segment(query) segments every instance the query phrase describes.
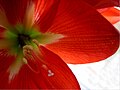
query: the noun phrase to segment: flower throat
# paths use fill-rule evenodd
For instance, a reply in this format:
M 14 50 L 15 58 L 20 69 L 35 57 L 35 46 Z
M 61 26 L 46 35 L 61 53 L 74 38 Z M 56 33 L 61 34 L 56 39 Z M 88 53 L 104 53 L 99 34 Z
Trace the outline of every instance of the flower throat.
M 26 45 L 26 42 L 31 40 L 30 36 L 25 34 L 18 34 L 17 41 L 18 39 L 18 43 L 20 47 L 21 48 Z

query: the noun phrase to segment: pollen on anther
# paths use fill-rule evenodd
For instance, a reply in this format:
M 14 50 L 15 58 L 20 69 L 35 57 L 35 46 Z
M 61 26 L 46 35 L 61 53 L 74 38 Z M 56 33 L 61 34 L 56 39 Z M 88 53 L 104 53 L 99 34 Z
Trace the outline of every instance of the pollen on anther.
M 25 45 L 23 48 L 23 52 L 24 56 L 29 55 L 31 55 L 31 50 L 32 52 L 33 48 L 31 45 Z

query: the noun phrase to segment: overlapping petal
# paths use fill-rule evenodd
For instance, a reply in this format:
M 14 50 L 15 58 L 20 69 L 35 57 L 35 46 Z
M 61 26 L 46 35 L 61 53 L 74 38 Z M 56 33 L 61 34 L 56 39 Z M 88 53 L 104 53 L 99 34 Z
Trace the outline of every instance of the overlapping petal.
M 12 79 L 9 80 L 9 72 L 7 72 L 8 67 L 9 68 L 11 60 L 12 60 L 11 56 L 8 57 L 4 56 L 7 55 L 2 52 L 0 54 L 0 77 L 3 77 L 1 78 L 0 79 L 0 88 L 19 89 L 77 89 L 81 90 L 80 89 L 79 85 L 75 77 L 72 73 L 72 72 L 68 67 L 62 60 L 61 58 L 52 52 L 41 46 L 40 48 L 41 54 L 32 53 L 32 57 L 27 57 L 28 64 L 24 64 L 17 75 Z M 1 55 L 3 54 L 4 54 L 5 55 Z
M 92 7 L 85 3 L 80 0 L 75 0 L 77 1 L 72 0 L 68 1 L 69 0 L 61 0 L 58 11 L 53 24 L 49 30 L 47 31 L 50 32 L 62 34 L 66 37 L 62 39 L 58 42 L 53 44 L 47 45 L 47 49 L 48 48 L 59 55 L 65 62 L 70 63 L 87 63 L 99 61 L 105 59 L 113 54 L 117 50 L 119 42 L 119 35 L 116 29 L 106 20 L 95 10 Z
M 120 10 L 117 9 L 113 7 L 108 7 L 110 8 L 98 9 L 98 10 L 107 20 L 113 24 L 118 23 L 116 22 L 120 21 Z
M 91 5 L 92 6 L 96 8 L 104 8 L 114 6 L 120 6 L 120 1 L 118 0 L 82 0 L 84 1 Z

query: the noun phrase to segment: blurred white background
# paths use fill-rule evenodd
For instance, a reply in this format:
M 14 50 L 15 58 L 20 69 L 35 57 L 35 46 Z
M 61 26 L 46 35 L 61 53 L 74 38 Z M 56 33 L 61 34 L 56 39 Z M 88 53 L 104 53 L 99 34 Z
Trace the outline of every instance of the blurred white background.
M 75 75 L 77 79 L 80 84 L 81 88 L 81 90 L 120 90 L 120 47 L 119 50 L 113 55 L 105 60 L 99 62 L 87 64 L 80 64 L 76 65 L 68 64 L 68 65 L 71 69 Z M 119 29 L 120 31 L 120 22 L 119 22 L 114 25 L 117 29 Z

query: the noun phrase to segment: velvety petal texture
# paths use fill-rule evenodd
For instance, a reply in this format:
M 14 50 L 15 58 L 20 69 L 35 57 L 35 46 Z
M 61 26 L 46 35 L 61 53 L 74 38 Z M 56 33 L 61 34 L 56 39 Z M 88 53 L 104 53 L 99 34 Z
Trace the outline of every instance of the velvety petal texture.
M 120 10 L 119 10 L 114 7 L 108 7 L 110 8 L 98 9 L 98 10 L 107 20 L 113 24 L 114 24 L 120 21 Z
M 75 0 L 77 1 L 71 0 L 61 0 L 60 4 L 59 5 L 58 11 L 54 21 L 51 27 L 52 28 L 49 28 L 48 32 L 63 34 L 65 37 L 58 42 L 53 44 L 47 45 L 46 44 L 47 48 L 51 50 L 57 54 L 67 63 L 85 63 L 96 62 L 105 59 L 115 53 L 118 48 L 119 44 L 119 34 L 115 28 L 106 20 L 93 8 L 81 0 Z
M 0 51 L 0 84 L 0 88 L 3 89 L 3 88 L 10 89 L 77 89 L 81 90 L 80 89 L 79 85 L 75 77 L 72 73 L 72 71 L 68 68 L 67 64 L 64 63 L 61 58 L 52 52 L 41 46 L 40 48 L 40 52 L 39 54 L 35 53 L 35 51 L 32 52 L 32 56 L 28 57 L 27 56 L 27 60 L 28 64 L 24 64 L 21 68 L 19 72 L 13 79 L 9 80 L 9 72 L 7 72 L 7 70 L 9 67 L 11 63 L 15 58 L 6 54 L 8 53 L 5 51 Z

